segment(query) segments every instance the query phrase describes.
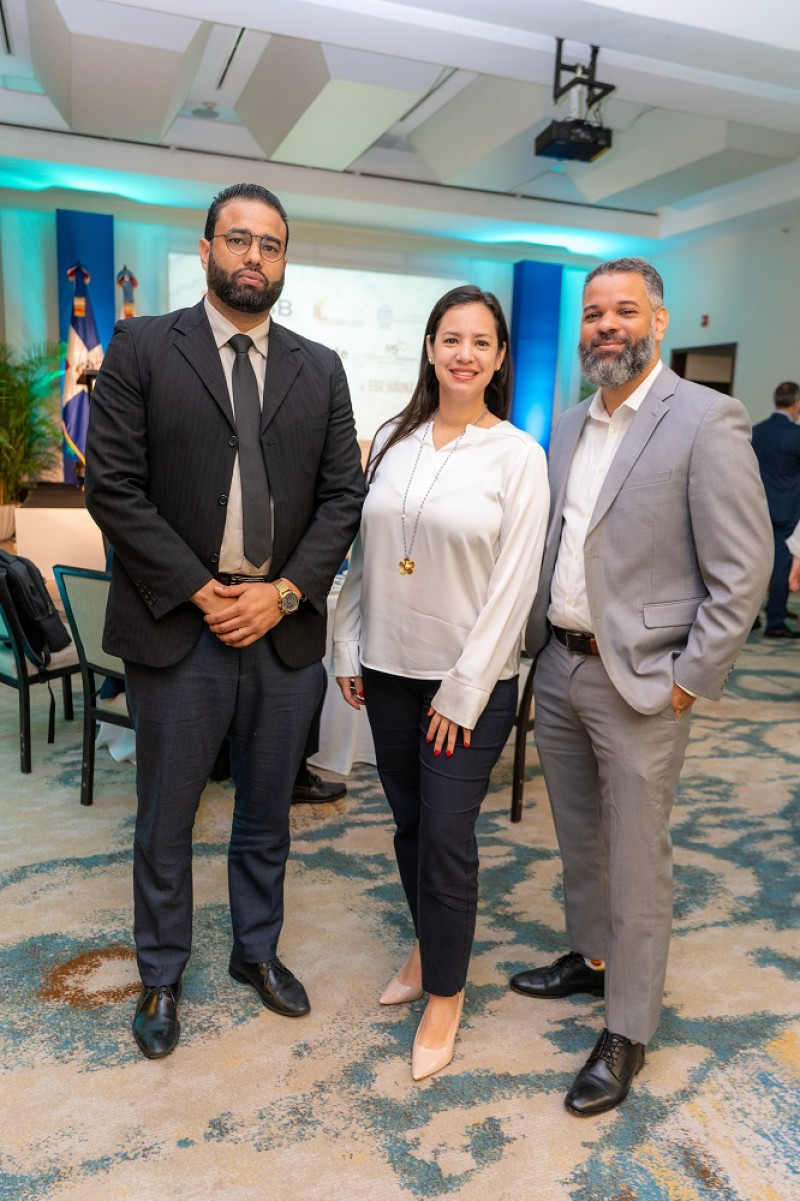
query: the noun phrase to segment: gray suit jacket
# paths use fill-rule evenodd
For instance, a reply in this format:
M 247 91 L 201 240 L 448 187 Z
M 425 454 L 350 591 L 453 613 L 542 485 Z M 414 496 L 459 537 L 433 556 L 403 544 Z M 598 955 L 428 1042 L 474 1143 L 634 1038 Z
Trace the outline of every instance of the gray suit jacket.
M 236 429 L 221 360 L 202 304 L 158 317 L 132 318 L 117 324 L 93 393 L 87 443 L 86 499 L 88 508 L 115 550 L 104 642 L 106 650 L 131 661 L 159 667 L 178 662 L 191 649 L 204 627 L 202 612 L 187 599 L 217 572 L 237 443 Z M 333 351 L 271 323 L 260 438 L 274 507 L 274 539 L 270 578 L 286 575 L 307 597 L 298 610 L 267 634 L 285 665 L 300 668 L 322 658 L 325 650 L 326 594 L 357 530 L 365 488 L 347 383 L 340 360 Z
M 588 529 L 584 549 L 588 601 L 601 658 L 615 687 L 633 708 L 646 715 L 666 708 L 675 682 L 694 694 L 717 700 L 760 606 L 772 567 L 772 533 L 758 467 L 750 445 L 750 421 L 741 403 L 707 388 L 685 381 L 664 367 L 635 415 L 603 483 Z M 548 641 L 547 609 L 561 534 L 566 488 L 571 461 L 589 408 L 589 400 L 564 413 L 554 433 L 550 455 L 551 511 L 540 583 L 526 631 L 526 648 L 534 657 Z

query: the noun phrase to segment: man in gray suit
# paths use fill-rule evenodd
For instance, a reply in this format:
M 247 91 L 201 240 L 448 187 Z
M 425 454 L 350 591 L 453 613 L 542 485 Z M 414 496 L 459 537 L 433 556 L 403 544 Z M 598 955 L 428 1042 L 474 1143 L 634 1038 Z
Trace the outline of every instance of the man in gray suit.
M 563 414 L 554 435 L 550 454 L 551 514 L 542 572 L 527 631 L 527 650 L 537 658 L 535 680 L 535 738 L 551 802 L 563 866 L 567 935 L 572 950 L 549 966 L 520 972 L 511 979 L 512 989 L 538 999 L 583 993 L 605 997 L 605 1030 L 566 1095 L 565 1106 L 578 1116 L 601 1113 L 623 1102 L 659 1021 L 672 920 L 672 855 L 669 821 L 689 733 L 691 705 L 697 696 L 718 699 L 759 606 L 771 567 L 770 526 L 745 410 L 736 400 L 681 379 L 660 363 L 659 346 L 668 325 L 661 276 L 641 258 L 608 261 L 590 272 L 585 283 L 579 353 L 584 374 L 598 389 L 593 397 Z
M 293 334 L 269 318 L 283 285 L 288 235 L 288 218 L 276 196 L 259 185 L 237 184 L 220 193 L 211 204 L 198 250 L 207 275 L 208 295 L 191 309 L 118 323 L 94 390 L 87 444 L 86 504 L 115 550 L 104 646 L 125 660 L 127 695 L 136 733 L 138 806 L 134 850 L 134 929 L 142 988 L 132 1024 L 142 1054 L 153 1059 L 171 1053 L 179 1038 L 177 1008 L 192 932 L 192 829 L 201 794 L 224 740 L 228 740 L 235 795 L 228 868 L 233 945 L 229 969 L 235 980 L 253 986 L 268 1009 L 296 1018 L 310 1010 L 305 987 L 278 958 L 292 789 L 313 715 L 322 695 L 327 593 L 357 528 L 365 488 L 348 389 L 340 360 L 333 351 Z

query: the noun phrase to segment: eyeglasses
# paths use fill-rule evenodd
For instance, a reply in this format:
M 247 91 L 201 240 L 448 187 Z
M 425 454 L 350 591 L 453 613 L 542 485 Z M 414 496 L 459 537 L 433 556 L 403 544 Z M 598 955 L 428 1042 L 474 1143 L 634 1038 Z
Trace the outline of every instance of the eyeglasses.
M 266 235 L 259 237 L 246 231 L 233 231 L 223 234 L 214 234 L 211 238 L 221 238 L 225 241 L 228 251 L 238 257 L 244 256 L 249 250 L 254 240 L 258 241 L 261 257 L 269 262 L 277 262 L 285 256 L 286 250 L 285 244 L 278 239 Z

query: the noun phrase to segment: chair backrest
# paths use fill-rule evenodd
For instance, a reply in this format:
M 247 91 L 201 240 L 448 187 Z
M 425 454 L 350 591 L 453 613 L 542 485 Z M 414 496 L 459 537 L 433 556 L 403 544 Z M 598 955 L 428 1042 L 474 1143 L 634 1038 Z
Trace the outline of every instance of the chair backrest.
M 84 568 L 56 565 L 53 571 L 80 657 L 89 668 L 101 675 L 119 678 L 124 677 L 124 664 L 120 658 L 106 653 L 101 645 L 110 580 L 109 573 Z

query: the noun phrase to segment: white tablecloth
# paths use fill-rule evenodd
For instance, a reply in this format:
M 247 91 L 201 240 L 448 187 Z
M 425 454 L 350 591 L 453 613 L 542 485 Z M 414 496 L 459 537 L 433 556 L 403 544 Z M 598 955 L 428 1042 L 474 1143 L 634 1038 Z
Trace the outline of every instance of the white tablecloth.
M 337 580 L 338 586 L 334 586 L 328 598 L 328 625 L 325 663 L 329 673 L 328 685 L 321 720 L 319 751 L 308 761 L 310 765 L 345 775 L 349 774 L 355 763 L 375 764 L 375 753 L 367 716 L 363 710 L 358 712 L 345 702 L 332 674 L 332 631 L 338 593 L 341 582 Z

